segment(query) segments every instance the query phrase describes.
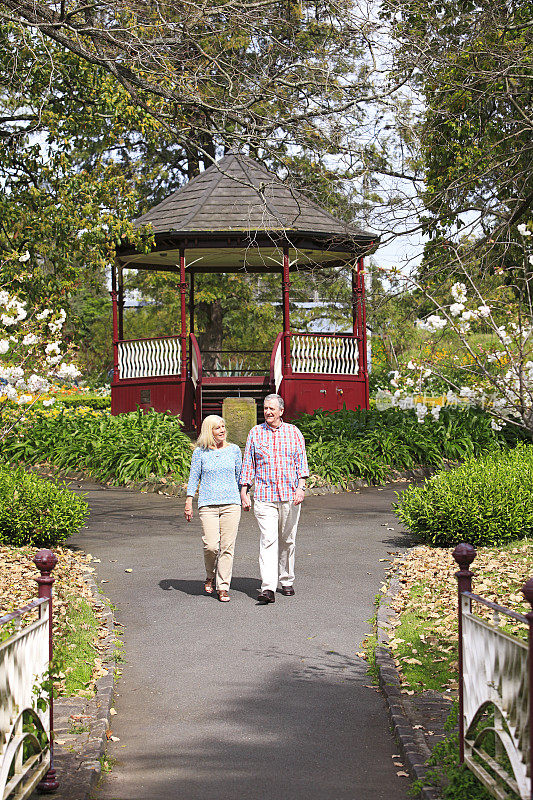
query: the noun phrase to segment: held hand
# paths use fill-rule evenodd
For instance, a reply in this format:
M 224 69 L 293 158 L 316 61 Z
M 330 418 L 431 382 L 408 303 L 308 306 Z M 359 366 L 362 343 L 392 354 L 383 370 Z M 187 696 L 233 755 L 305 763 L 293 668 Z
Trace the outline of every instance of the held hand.
M 248 510 L 251 506 L 251 501 L 248 493 L 246 487 L 242 487 L 240 495 L 241 495 L 241 502 L 243 509 Z
M 185 505 L 184 513 L 185 519 L 186 517 L 187 522 L 190 522 L 193 516 L 193 512 L 192 503 L 190 505 L 188 504 Z
M 293 501 L 294 505 L 298 505 L 302 503 L 304 501 L 305 497 L 305 492 L 302 488 L 297 488 L 295 491 L 294 499 Z

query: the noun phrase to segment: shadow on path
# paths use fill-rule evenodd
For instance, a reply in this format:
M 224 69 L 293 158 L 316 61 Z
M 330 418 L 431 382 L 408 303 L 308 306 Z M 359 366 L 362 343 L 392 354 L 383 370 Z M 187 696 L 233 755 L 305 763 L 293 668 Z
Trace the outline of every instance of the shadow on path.
M 392 741 L 385 748 L 381 726 L 383 700 L 369 684 L 366 663 L 334 652 L 308 659 L 273 647 L 271 652 L 251 651 L 249 655 L 264 662 L 266 656 L 270 662 L 270 676 L 258 686 L 242 688 L 231 672 L 211 676 L 210 681 L 224 688 L 226 698 L 222 703 L 200 705 L 193 715 L 194 724 L 187 718 L 178 729 L 164 731 L 165 736 L 131 743 L 129 757 L 130 767 L 126 781 L 110 773 L 102 796 L 114 800 L 164 800 L 174 798 L 201 800 L 210 797 L 220 800 L 331 800 L 391 800 L 391 782 L 394 772 L 391 755 Z M 150 774 L 148 795 L 143 788 L 143 777 Z M 163 698 L 156 699 L 156 710 L 164 713 Z M 394 797 L 405 797 L 398 785 Z M 164 730 L 164 714 L 159 720 Z
M 204 580 L 163 579 L 159 583 L 160 588 L 166 591 L 173 589 L 186 594 L 196 596 L 204 595 Z M 253 599 L 256 599 L 261 586 L 261 581 L 255 578 L 239 577 L 233 577 L 231 583 L 231 592 L 238 592 L 244 594 Z

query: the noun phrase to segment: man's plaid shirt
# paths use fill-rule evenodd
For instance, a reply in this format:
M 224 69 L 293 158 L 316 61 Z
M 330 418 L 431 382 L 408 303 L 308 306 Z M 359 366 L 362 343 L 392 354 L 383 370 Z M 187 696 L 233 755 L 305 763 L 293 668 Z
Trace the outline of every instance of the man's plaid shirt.
M 244 454 L 240 480 L 240 485 L 249 485 L 255 480 L 255 499 L 263 502 L 292 501 L 300 478 L 306 478 L 309 474 L 304 438 L 298 428 L 283 421 L 279 428 L 272 428 L 266 423 L 254 427 L 249 433 Z

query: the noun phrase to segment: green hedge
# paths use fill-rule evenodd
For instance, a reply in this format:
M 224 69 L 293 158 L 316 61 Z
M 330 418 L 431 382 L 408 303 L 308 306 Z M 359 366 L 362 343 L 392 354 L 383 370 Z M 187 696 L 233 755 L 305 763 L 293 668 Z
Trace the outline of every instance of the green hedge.
M 55 405 L 67 408 L 89 408 L 97 410 L 101 410 L 110 409 L 111 405 L 111 396 L 85 395 L 60 396 L 57 396 Z
M 138 412 L 113 416 L 107 413 L 76 416 L 62 413 L 56 416 L 37 415 L 28 423 L 19 425 L 5 441 L 3 446 L 4 458 L 11 463 L 37 464 L 48 463 L 66 470 L 84 470 L 99 480 L 122 484 L 170 475 L 177 480 L 185 480 L 188 475 L 192 451 L 190 439 L 182 432 L 182 424 L 178 417 L 167 414 L 151 413 L 145 414 Z
M 56 546 L 81 529 L 88 514 L 88 505 L 84 500 L 73 493 L 63 484 L 55 484 L 21 469 L 8 469 L 0 467 L 0 542 L 16 546 L 31 545 L 41 547 L 49 547 Z
M 495 545 L 530 535 L 533 530 L 533 446 L 520 444 L 515 449 L 490 453 L 477 459 L 471 458 L 459 467 L 450 471 L 440 471 L 419 487 L 412 487 L 403 493 L 395 507 L 395 512 L 401 521 L 409 530 L 423 541 L 440 547 L 450 547 L 464 541 L 476 546 Z
M 492 430 L 490 417 L 481 410 L 467 408 L 449 408 L 441 411 L 439 420 L 434 420 L 429 412 L 423 423 L 418 422 L 415 412 L 396 409 L 328 412 L 318 411 L 311 415 L 302 415 L 295 421 L 306 439 L 310 470 L 331 483 L 345 482 L 355 477 L 376 483 L 385 481 L 393 470 L 404 470 L 419 466 L 441 467 L 446 461 L 461 461 L 472 456 L 477 456 L 492 449 L 515 444 L 522 435 L 517 428 L 505 428 L 500 432 Z

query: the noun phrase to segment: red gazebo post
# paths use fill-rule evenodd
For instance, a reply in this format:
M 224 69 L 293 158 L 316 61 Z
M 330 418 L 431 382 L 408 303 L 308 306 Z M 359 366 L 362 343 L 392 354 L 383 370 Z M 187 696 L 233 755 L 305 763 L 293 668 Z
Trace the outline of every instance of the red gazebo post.
M 290 347 L 290 321 L 289 298 L 290 281 L 289 246 L 287 242 L 284 242 L 283 249 L 282 289 L 283 301 L 283 337 L 284 341 L 283 352 L 283 374 L 288 375 L 292 374 Z
M 360 355 L 361 359 L 360 374 L 367 377 L 368 368 L 367 363 L 367 341 L 366 318 L 365 286 L 364 263 L 364 259 L 361 255 L 358 260 L 357 266 L 359 286 L 360 321 L 361 351 Z M 369 391 L 368 380 L 366 380 L 366 407 L 369 408 Z
M 185 250 L 183 246 L 180 246 L 179 251 L 180 285 L 180 296 L 181 304 L 180 308 L 181 320 L 181 331 L 180 335 L 181 347 L 181 376 L 182 380 L 186 380 L 187 358 L 186 301 L 186 294 L 188 286 L 185 274 Z
M 358 300 L 358 277 L 359 259 L 356 268 L 352 267 L 351 273 L 352 279 L 352 311 L 353 337 L 359 339 L 360 335 L 360 326 L 358 308 L 359 305 Z
M 118 292 L 117 296 L 118 302 L 118 340 L 124 340 L 124 309 L 125 301 L 124 296 L 123 273 L 122 267 L 118 267 Z
M 190 333 L 195 333 L 195 310 L 194 306 L 195 302 L 195 273 L 193 269 L 190 269 L 189 292 L 189 329 Z
M 118 357 L 118 341 L 119 337 L 118 324 L 117 295 L 116 267 L 114 265 L 112 269 L 112 288 L 110 293 L 112 300 L 113 335 L 113 382 L 115 383 L 119 380 Z

